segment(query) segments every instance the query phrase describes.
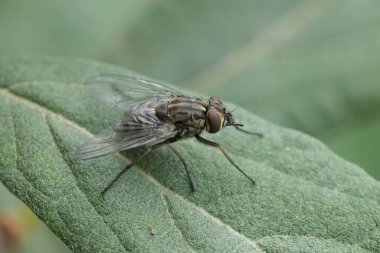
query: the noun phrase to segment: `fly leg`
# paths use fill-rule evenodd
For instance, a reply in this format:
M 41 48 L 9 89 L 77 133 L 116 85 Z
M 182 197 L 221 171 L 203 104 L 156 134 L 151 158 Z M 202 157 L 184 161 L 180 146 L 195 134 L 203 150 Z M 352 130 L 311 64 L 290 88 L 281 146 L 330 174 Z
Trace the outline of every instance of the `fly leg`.
M 251 132 L 243 129 L 239 126 L 235 125 L 235 128 L 238 130 L 247 134 L 254 135 L 261 138 L 262 136 L 263 138 L 263 134 L 261 133 Z
M 195 192 L 195 187 L 191 178 L 185 162 L 185 161 L 181 155 L 170 145 L 170 142 L 166 142 L 167 145 L 170 149 L 181 161 L 186 171 L 187 176 L 191 187 L 192 192 Z
M 250 177 L 231 159 L 220 145 L 220 144 L 213 142 L 209 140 L 205 139 L 202 137 L 198 135 L 195 135 L 195 138 L 199 141 L 204 144 L 218 148 L 224 155 L 234 167 L 238 170 L 254 184 L 252 185 L 255 185 L 255 181 Z
M 131 168 L 135 165 L 139 163 L 143 158 L 153 151 L 153 150 L 158 148 L 165 144 L 167 142 L 160 142 L 162 143 L 158 143 L 146 149 L 142 155 L 127 165 L 123 170 L 119 172 L 115 178 L 109 183 L 108 183 L 106 187 L 102 190 L 101 195 L 104 196 L 104 195 L 114 184 L 119 178 Z

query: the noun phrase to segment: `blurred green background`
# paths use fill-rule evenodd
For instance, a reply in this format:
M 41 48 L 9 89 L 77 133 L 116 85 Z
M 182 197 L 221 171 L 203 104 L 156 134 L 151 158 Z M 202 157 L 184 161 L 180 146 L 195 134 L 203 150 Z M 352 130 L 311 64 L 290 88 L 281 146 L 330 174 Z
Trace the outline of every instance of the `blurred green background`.
M 371 175 L 379 180 L 380 140 L 380 0 L 301 0 L 265 1 L 251 0 L 229 1 L 225 0 L 211 1 L 137 0 L 133 1 L 117 0 L 104 1 L 44 0 L 0 0 L 0 56 L 47 55 L 71 57 L 102 61 L 121 65 L 146 75 L 210 95 L 216 95 L 225 100 L 233 102 L 276 124 L 297 129 L 314 136 L 328 145 L 339 155 L 363 167 Z M 2 186 L 0 190 L 0 221 L 16 220 L 14 224 L 22 223 L 21 239 L 14 248 L 20 252 L 62 252 L 70 252 L 41 222 L 31 219 L 23 204 L 18 203 Z M 4 244 L 0 238 L 0 250 Z

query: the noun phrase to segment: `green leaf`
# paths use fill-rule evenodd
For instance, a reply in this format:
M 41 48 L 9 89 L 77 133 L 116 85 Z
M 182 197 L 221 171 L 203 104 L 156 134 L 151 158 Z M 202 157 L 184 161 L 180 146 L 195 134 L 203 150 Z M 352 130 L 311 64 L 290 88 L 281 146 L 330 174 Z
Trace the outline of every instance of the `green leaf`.
M 83 82 L 92 75 L 103 73 L 131 73 L 119 67 L 78 60 L 55 58 L 20 58 L 0 61 L 0 177 L 5 186 L 23 201 L 75 252 L 269 252 L 378 252 L 380 248 L 380 183 L 369 176 L 360 168 L 338 157 L 318 141 L 297 131 L 282 128 L 269 123 L 240 108 L 234 112 L 239 122 L 244 123 L 247 129 L 264 133 L 265 137 L 260 139 L 229 129 L 223 130 L 220 134 L 204 136 L 220 143 L 237 163 L 258 183 L 255 187 L 230 164 L 218 151 L 191 140 L 180 141 L 173 146 L 184 156 L 197 187 L 197 192 L 191 194 L 186 176 L 180 162 L 165 148 L 158 150 L 121 178 L 103 199 L 99 194 L 105 185 L 128 161 L 118 154 L 83 162 L 75 159 L 73 153 L 78 146 L 117 118 L 84 91 Z M 141 150 L 137 150 L 124 154 L 131 159 L 135 158 Z M 152 229 L 156 229 L 156 235 L 151 234 Z

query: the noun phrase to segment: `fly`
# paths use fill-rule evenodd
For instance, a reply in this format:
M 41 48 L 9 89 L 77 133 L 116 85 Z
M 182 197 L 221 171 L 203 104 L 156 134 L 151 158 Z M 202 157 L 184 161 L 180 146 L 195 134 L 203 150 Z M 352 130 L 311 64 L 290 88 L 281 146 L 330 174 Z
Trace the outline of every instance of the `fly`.
M 155 149 L 166 145 L 179 159 L 182 163 L 187 175 L 191 189 L 194 193 L 195 187 L 184 159 L 181 155 L 171 144 L 183 139 L 193 137 L 200 142 L 206 145 L 212 146 L 220 150 L 230 163 L 255 185 L 254 180 L 250 177 L 233 161 L 219 144 L 206 139 L 199 135 L 205 130 L 210 133 L 216 133 L 228 126 L 232 126 L 245 133 L 262 137 L 262 134 L 249 132 L 241 128 L 243 124 L 235 123 L 231 112 L 227 111 L 221 100 L 217 96 L 212 96 L 208 100 L 190 97 L 157 82 L 132 76 L 112 75 L 101 75 L 90 79 L 86 85 L 98 98 L 112 107 L 120 109 L 125 113 L 121 120 L 104 132 L 78 148 L 76 154 L 78 158 L 84 160 L 98 157 L 142 146 L 146 147 L 145 151 L 116 175 L 114 179 L 108 183 L 101 193 L 103 196 L 124 173 L 137 164 Z

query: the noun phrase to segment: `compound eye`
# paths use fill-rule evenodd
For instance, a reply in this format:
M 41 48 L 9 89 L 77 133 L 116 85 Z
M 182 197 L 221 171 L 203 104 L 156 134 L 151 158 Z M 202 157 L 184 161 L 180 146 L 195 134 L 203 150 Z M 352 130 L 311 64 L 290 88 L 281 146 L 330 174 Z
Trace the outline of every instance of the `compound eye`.
M 222 127 L 222 121 L 220 116 L 216 110 L 212 109 L 210 109 L 207 113 L 206 130 L 210 133 L 215 133 L 219 131 Z

